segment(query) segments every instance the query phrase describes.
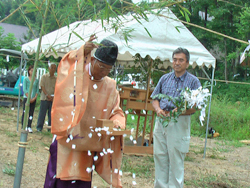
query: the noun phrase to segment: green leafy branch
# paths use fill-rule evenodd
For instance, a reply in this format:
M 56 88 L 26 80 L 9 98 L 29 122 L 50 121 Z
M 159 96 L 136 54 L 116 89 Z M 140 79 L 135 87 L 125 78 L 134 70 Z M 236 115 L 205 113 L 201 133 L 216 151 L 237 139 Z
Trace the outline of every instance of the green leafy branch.
M 161 124 L 165 127 L 167 127 L 170 122 L 177 122 L 177 118 L 186 111 L 187 107 L 186 103 L 183 96 L 176 97 L 172 97 L 164 94 L 158 94 L 152 97 L 155 100 L 168 99 L 166 100 L 170 101 L 176 106 L 177 110 L 178 111 L 170 111 L 168 115 L 167 113 L 167 116 L 163 116 L 163 115 L 160 116 L 160 120 Z

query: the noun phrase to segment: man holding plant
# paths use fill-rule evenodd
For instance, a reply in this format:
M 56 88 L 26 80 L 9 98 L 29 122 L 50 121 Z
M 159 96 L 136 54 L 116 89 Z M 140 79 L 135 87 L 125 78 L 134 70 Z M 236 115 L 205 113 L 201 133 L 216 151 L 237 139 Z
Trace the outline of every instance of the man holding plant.
M 161 77 L 154 91 L 151 96 L 154 99 L 152 103 L 157 115 L 154 131 L 154 150 L 155 172 L 155 188 L 179 188 L 183 187 L 184 181 L 184 161 L 186 153 L 189 151 L 190 135 L 190 126 L 191 114 L 195 113 L 195 108 L 188 109 L 182 112 L 183 113 L 176 118 L 177 121 L 169 121 L 167 126 L 162 124 L 161 117 L 171 116 L 180 111 L 176 106 L 175 103 L 167 98 L 158 98 L 157 95 L 164 94 L 173 98 L 181 97 L 181 92 L 187 88 L 193 90 L 198 89 L 201 85 L 198 78 L 186 71 L 189 66 L 190 55 L 188 50 L 180 47 L 172 53 L 174 71 L 164 75 Z

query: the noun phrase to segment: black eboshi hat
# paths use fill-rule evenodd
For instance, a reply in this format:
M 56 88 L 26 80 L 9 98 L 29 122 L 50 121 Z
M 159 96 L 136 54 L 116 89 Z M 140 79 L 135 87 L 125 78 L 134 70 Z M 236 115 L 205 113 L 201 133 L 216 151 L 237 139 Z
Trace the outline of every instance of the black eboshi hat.
M 118 46 L 113 42 L 109 40 L 105 39 L 103 40 L 102 40 L 94 55 L 94 59 L 95 58 L 103 63 L 107 64 L 108 65 L 114 65 L 117 58 L 118 52 Z

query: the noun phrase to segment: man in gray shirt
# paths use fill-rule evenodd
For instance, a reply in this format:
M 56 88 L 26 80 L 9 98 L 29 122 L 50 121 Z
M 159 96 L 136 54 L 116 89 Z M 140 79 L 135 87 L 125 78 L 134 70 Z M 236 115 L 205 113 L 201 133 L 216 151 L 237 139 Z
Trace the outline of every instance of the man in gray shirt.
M 186 154 L 189 150 L 190 136 L 190 115 L 194 113 L 196 109 L 188 109 L 185 113 L 180 115 L 176 122 L 170 122 L 167 127 L 163 127 L 157 116 L 154 131 L 154 150 L 155 172 L 155 188 L 179 188 L 183 187 L 184 181 L 184 159 Z M 159 81 L 154 91 L 151 96 L 152 97 L 158 94 L 165 94 L 172 97 L 179 97 L 183 89 L 188 88 L 192 90 L 197 89 L 201 86 L 199 79 L 185 70 L 189 67 L 189 62 L 190 56 L 188 50 L 183 48 L 179 48 L 174 51 L 172 56 L 173 60 L 173 66 L 174 72 L 169 73 L 162 76 Z M 177 109 L 172 102 L 166 99 L 156 100 L 153 100 L 152 104 L 158 116 L 168 116 L 170 111 L 177 111 Z
M 42 90 L 41 94 L 41 98 L 40 109 L 37 123 L 37 127 L 36 127 L 38 132 L 41 132 L 43 128 L 45 117 L 48 110 L 48 126 L 51 126 L 51 110 L 54 94 L 55 85 L 56 81 L 56 77 L 54 74 L 56 70 L 57 67 L 56 64 L 52 63 L 49 66 L 49 73 L 42 76 L 40 83 L 40 86 Z

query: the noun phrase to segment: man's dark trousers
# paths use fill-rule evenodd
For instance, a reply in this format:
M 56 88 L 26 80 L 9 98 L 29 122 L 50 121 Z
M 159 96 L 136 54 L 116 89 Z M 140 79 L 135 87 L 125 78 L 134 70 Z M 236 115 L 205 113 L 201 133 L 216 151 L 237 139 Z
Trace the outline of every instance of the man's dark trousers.
M 38 117 L 37 128 L 38 131 L 42 131 L 43 127 L 46 114 L 47 110 L 48 112 L 48 126 L 51 126 L 51 113 L 52 101 L 42 100 L 41 101 L 39 115 Z

